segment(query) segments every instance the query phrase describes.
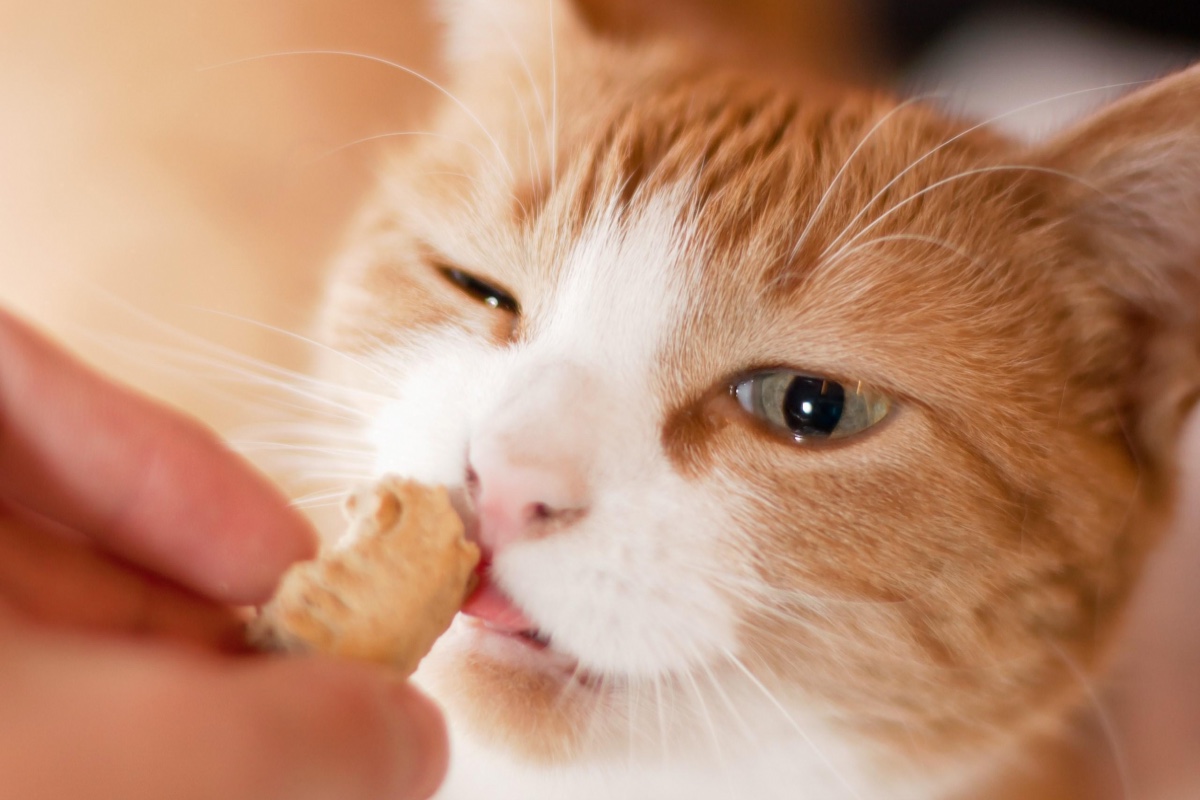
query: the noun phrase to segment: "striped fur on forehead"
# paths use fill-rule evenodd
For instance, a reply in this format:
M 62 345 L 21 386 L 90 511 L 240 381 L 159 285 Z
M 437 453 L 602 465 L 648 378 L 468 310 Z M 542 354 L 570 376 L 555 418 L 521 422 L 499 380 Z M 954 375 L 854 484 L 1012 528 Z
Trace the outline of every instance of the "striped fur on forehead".
M 696 217 L 716 255 L 743 252 L 751 242 L 756 248 L 757 279 L 767 291 L 785 295 L 836 246 L 869 228 L 880 234 L 910 228 L 930 201 L 921 191 L 940 180 L 947 180 L 939 196 L 993 195 L 997 204 L 1023 214 L 1025 202 L 1012 164 L 990 173 L 980 172 L 981 163 L 1001 165 L 1013 147 L 993 135 L 941 117 L 920 106 L 869 93 L 835 96 L 821 87 L 794 87 L 742 73 L 663 69 L 635 58 L 635 65 L 620 67 L 622 82 L 607 74 L 587 76 L 589 87 L 563 100 L 564 123 L 558 147 L 574 157 L 559 159 L 557 174 L 540 168 L 515 185 L 510 203 L 512 219 L 523 226 L 548 216 L 565 231 L 577 232 L 582 221 L 617 198 L 630 216 L 661 193 L 681 184 L 691 187 L 685 214 Z M 941 219 L 927 233 L 932 236 L 947 232 L 948 219 Z

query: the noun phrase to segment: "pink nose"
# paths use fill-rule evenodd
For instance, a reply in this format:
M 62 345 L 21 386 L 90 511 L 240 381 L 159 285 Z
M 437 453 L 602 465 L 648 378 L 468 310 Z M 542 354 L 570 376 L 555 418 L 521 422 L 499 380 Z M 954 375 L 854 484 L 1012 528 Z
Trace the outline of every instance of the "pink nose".
M 548 466 L 524 467 L 490 459 L 474 462 L 468 469 L 467 484 L 474 501 L 479 524 L 479 543 L 486 553 L 493 553 L 519 541 L 541 538 L 568 527 L 587 514 L 587 500 L 578 475 L 569 468 L 552 469 Z

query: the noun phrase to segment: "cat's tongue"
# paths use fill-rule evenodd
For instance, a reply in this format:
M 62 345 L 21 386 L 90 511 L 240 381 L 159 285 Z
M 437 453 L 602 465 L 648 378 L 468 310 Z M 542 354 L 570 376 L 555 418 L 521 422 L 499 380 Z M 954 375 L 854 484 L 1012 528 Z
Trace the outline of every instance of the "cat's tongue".
M 535 630 L 536 626 L 490 579 L 486 569 L 479 573 L 479 581 L 476 589 L 468 598 L 461 609 L 461 613 L 476 618 L 494 630 L 512 634 L 529 634 Z

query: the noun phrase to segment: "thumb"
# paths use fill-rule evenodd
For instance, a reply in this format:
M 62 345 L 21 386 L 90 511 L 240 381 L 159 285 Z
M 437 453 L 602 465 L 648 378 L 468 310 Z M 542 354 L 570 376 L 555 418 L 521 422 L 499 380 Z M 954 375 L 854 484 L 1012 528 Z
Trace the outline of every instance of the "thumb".
M 251 733 L 244 747 L 258 755 L 257 763 L 248 765 L 247 784 L 256 785 L 262 780 L 263 792 L 256 791 L 252 797 L 291 800 L 338 798 L 385 798 L 389 800 L 423 800 L 435 793 L 447 769 L 448 751 L 444 721 L 434 703 L 407 684 L 381 670 L 323 659 L 260 658 L 227 687 L 214 687 L 212 702 L 242 707 L 217 725 Z M 232 785 L 229 792 L 217 787 L 204 797 L 230 797 L 238 788 Z
M 38 631 L 0 647 L 0 707 L 0 771 L 14 798 L 119 797 L 129 800 L 157 800 L 161 797 L 236 800 L 425 800 L 440 784 L 448 761 L 445 726 L 435 705 L 410 687 L 373 668 L 318 659 L 226 658 L 138 645 L 116 644 Z

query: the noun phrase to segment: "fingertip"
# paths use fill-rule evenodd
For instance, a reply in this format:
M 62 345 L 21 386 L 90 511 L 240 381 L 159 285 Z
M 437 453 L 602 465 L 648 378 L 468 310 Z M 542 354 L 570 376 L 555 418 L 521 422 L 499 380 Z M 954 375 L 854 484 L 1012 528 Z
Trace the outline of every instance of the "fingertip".
M 5 359 L 0 375 L 0 493 L 26 509 L 87 535 L 109 551 L 217 600 L 238 605 L 265 602 L 288 565 L 316 554 L 316 534 L 278 488 L 204 426 L 134 390 L 111 382 L 0 308 L 0 351 Z
M 397 769 L 392 797 L 402 800 L 426 800 L 434 794 L 443 782 L 449 766 L 449 740 L 444 718 L 440 710 L 432 700 L 406 683 L 399 682 L 390 690 L 390 700 L 393 707 L 398 750 L 407 764 Z
M 222 564 L 213 573 L 221 577 L 212 588 L 217 600 L 236 605 L 260 605 L 273 597 L 286 570 L 296 563 L 311 560 L 318 555 L 318 536 L 308 520 L 288 505 L 281 495 L 275 501 L 264 495 L 252 504 L 248 504 L 234 514 L 224 535 L 230 537 Z
M 314 657 L 265 659 L 254 671 L 253 685 L 260 687 L 253 702 L 265 718 L 276 722 L 260 729 L 276 732 L 271 738 L 258 740 L 262 763 L 289 764 L 288 785 L 281 794 L 292 800 L 332 797 L 351 799 L 427 800 L 441 783 L 448 765 L 448 745 L 445 725 L 437 705 L 384 669 Z
M 316 557 L 319 537 L 306 518 L 292 506 L 279 488 L 234 452 L 213 432 L 189 420 L 179 419 L 176 429 L 163 440 L 173 443 L 171 459 L 165 459 L 154 490 L 146 493 L 149 502 L 125 523 L 143 545 L 159 552 L 151 558 L 161 564 L 176 564 L 183 573 L 184 582 L 194 586 L 215 600 L 235 605 L 261 604 L 273 595 L 283 574 L 294 563 Z

